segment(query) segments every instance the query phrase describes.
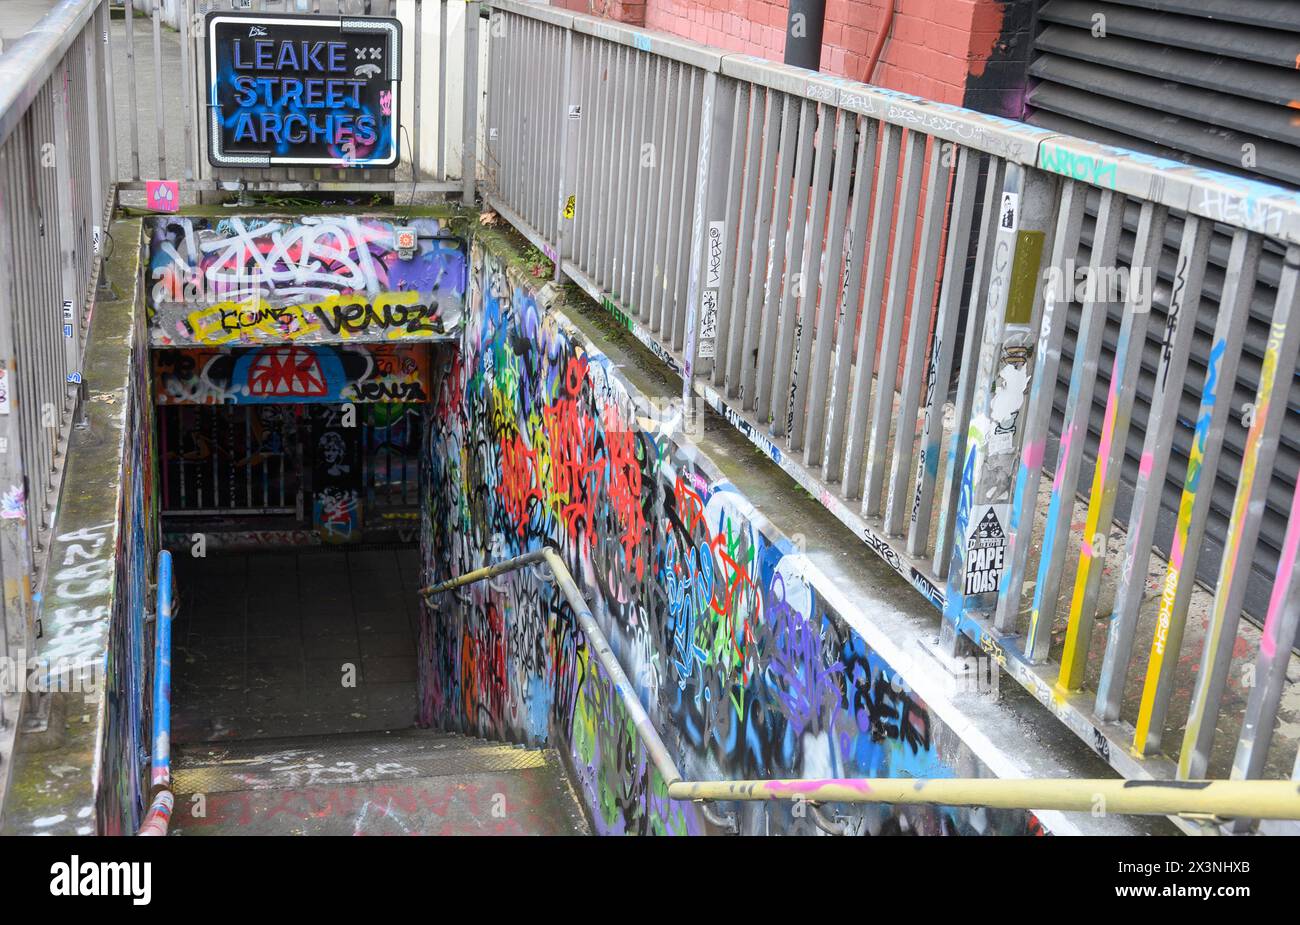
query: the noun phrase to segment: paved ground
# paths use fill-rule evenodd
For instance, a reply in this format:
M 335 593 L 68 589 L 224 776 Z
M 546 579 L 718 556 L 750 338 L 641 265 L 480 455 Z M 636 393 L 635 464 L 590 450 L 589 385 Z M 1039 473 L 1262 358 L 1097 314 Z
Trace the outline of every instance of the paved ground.
M 204 560 L 177 555 L 177 573 L 181 607 L 174 633 L 173 740 L 179 743 L 296 735 L 309 735 L 407 728 L 415 722 L 416 626 L 418 577 L 417 551 L 344 551 L 312 549 L 299 552 L 211 553 Z
M 378 733 L 243 742 L 225 746 L 188 746 L 176 757 L 176 810 L 171 831 L 177 835 L 551 835 L 588 834 L 581 810 L 552 753 L 415 730 L 402 733 Z
M 57 0 L 0 0 L 0 50 L 7 48 L 15 41 L 20 38 L 51 9 L 56 5 Z

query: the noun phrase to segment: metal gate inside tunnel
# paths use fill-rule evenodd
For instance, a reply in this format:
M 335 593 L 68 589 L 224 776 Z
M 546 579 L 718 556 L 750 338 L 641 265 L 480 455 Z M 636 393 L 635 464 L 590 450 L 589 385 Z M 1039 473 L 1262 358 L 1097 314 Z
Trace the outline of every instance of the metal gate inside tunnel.
M 419 464 L 429 364 L 428 345 L 315 345 L 244 348 L 157 350 L 153 357 L 164 528 L 174 545 L 195 531 L 223 547 L 413 542 L 420 513 Z

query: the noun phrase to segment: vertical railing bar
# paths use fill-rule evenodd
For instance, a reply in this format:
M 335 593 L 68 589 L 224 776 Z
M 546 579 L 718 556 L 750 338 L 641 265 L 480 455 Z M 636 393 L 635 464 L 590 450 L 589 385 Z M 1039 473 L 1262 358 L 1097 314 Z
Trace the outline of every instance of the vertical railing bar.
M 868 516 L 878 516 L 881 508 L 888 443 L 894 419 L 893 410 L 903 327 L 915 239 L 927 135 L 909 129 L 905 146 L 900 194 L 895 223 L 882 342 L 878 358 L 871 427 L 867 447 L 862 512 Z
M 462 205 L 472 208 L 475 204 L 476 194 L 478 158 L 478 136 L 480 92 L 479 87 L 480 43 L 480 3 L 470 1 L 466 4 L 465 23 L 464 81 L 465 87 L 462 114 Z
M 825 193 L 828 188 L 832 141 L 830 127 L 832 107 L 818 102 L 812 112 L 809 141 L 799 149 L 806 157 L 796 165 L 795 205 L 792 214 L 792 236 L 774 360 L 774 380 L 770 397 L 770 432 L 775 436 L 786 436 L 790 433 L 795 404 L 790 392 L 797 384 L 797 362 L 810 305 L 816 299 L 816 268 L 812 264 L 822 249 L 821 230 L 825 209 Z
M 75 206 L 72 197 L 72 146 L 69 128 L 69 76 L 66 58 L 53 75 L 53 121 L 55 152 L 55 194 L 57 198 L 56 226 L 61 278 L 62 322 L 66 374 L 79 370 L 80 354 L 77 334 L 79 327 L 79 274 L 76 266 L 77 238 L 74 223 Z M 64 402 L 59 402 L 58 407 L 62 410 Z
M 923 557 L 929 549 L 929 538 L 938 476 L 944 399 L 954 360 L 961 299 L 967 264 L 966 257 L 975 210 L 978 184 L 978 154 L 963 146 L 956 148 L 957 169 L 953 187 L 938 307 L 934 324 L 929 366 L 925 378 L 925 395 L 921 413 L 923 419 L 907 538 L 907 553 L 915 557 Z
M 652 311 L 651 328 L 662 340 L 666 340 L 665 334 L 670 330 L 668 326 L 671 315 L 671 298 L 669 294 L 670 276 L 669 268 L 673 245 L 679 232 L 677 225 L 678 219 L 676 210 L 678 197 L 674 194 L 680 182 L 678 175 L 678 152 L 679 142 L 683 137 L 683 90 L 687 77 L 687 66 L 679 63 L 676 68 L 676 77 L 671 104 L 672 126 L 667 135 L 668 147 L 660 155 L 668 164 L 667 182 L 660 208 L 664 211 L 661 238 L 660 262 L 656 266 L 656 292 Z
M 591 59 L 592 108 L 584 114 L 584 120 L 589 122 L 589 146 L 584 152 L 584 163 L 590 168 L 583 173 L 584 181 L 582 193 L 578 198 L 576 208 L 583 221 L 583 236 L 582 259 L 577 261 L 581 269 L 590 275 L 595 261 L 598 234 L 599 194 L 602 173 L 605 168 L 607 133 L 603 131 L 608 82 L 604 77 L 608 44 L 588 36 L 589 55 Z
M 795 321 L 788 379 L 781 381 L 785 389 L 773 395 L 773 400 L 784 399 L 784 407 L 774 407 L 773 433 L 787 436 L 787 444 L 792 453 L 802 449 L 806 411 L 805 393 L 808 384 L 816 327 L 816 312 L 822 288 L 831 277 L 830 265 L 832 252 L 825 248 L 827 211 L 832 163 L 835 159 L 835 131 L 839 121 L 837 110 L 828 104 L 821 108 L 809 208 L 809 222 L 805 237 L 806 244 L 802 261 L 800 290 L 797 294 Z
M 941 240 L 947 217 L 946 213 L 951 177 L 951 152 L 939 139 L 930 139 L 931 151 L 926 181 L 927 185 L 919 253 L 917 257 L 910 322 L 904 353 L 904 369 L 900 389 L 897 424 L 884 527 L 886 535 L 902 534 L 905 514 L 910 514 L 914 495 L 911 491 L 912 465 L 919 420 L 918 414 L 921 396 L 925 383 L 927 341 L 940 289 L 938 270 Z
M 189 30 L 190 25 L 189 0 L 178 0 L 178 12 L 177 16 L 180 47 L 181 82 L 185 179 L 193 180 L 196 174 L 193 129 L 193 110 L 195 91 L 192 83 L 193 73 L 190 63 L 191 52 Z M 161 110 L 158 117 L 162 121 Z
M 754 236 L 751 254 L 751 273 L 756 277 L 749 290 L 744 317 L 740 319 L 743 329 L 741 349 L 728 372 L 728 394 L 740 396 L 743 408 L 754 409 L 757 360 L 761 334 L 775 317 L 775 307 L 768 298 L 777 261 L 776 252 L 784 249 L 784 233 L 774 225 L 774 209 L 779 223 L 782 211 L 780 191 L 783 166 L 788 168 L 788 153 L 796 138 L 797 120 L 792 115 L 793 97 L 768 88 L 766 94 L 763 155 L 761 159 Z M 781 113 L 779 127 L 777 121 L 777 112 Z
M 104 102 L 105 121 L 103 125 L 107 159 L 107 180 L 105 188 L 119 180 L 115 105 L 116 101 L 113 72 L 114 58 L 110 36 L 111 17 L 106 3 L 101 3 L 97 12 L 96 22 L 102 36 L 102 48 L 99 60 L 102 66 L 101 73 L 102 84 L 99 92 Z
M 448 88 L 447 77 L 448 31 L 448 8 L 449 0 L 440 0 L 439 6 L 438 111 L 436 158 L 436 175 L 439 182 L 446 182 L 447 112 Z
M 796 414 L 790 430 L 792 447 L 804 446 L 804 464 L 815 467 L 821 465 L 830 371 L 831 348 L 836 336 L 836 315 L 841 293 L 845 259 L 844 247 L 849 198 L 850 169 L 854 162 L 857 115 L 844 109 L 836 112 L 834 151 L 834 170 L 831 182 L 831 203 L 819 286 L 820 292 L 815 316 L 805 322 L 804 328 L 812 342 L 812 349 L 802 351 L 809 356 L 808 373 L 799 380 L 809 389 L 805 414 Z
M 609 242 L 605 232 L 607 213 L 606 203 L 614 168 L 614 133 L 608 128 L 615 108 L 614 100 L 616 65 L 619 47 L 607 42 L 601 42 L 603 57 L 601 72 L 602 93 L 597 128 L 600 134 L 600 154 L 597 161 L 596 185 L 590 206 L 593 220 L 592 257 L 585 270 L 599 284 L 603 284 L 605 261 Z
M 627 308 L 629 317 L 637 317 L 643 312 L 647 289 L 648 250 L 653 229 L 650 211 L 653 201 L 650 196 L 650 188 L 653 178 L 648 171 L 643 157 L 647 150 L 653 150 L 653 139 L 661 104 L 661 84 L 658 76 L 661 63 L 661 56 L 647 55 L 643 92 L 650 98 L 639 122 L 635 148 L 637 157 L 636 186 L 632 219 L 635 225 L 631 256 L 632 269 L 631 282 Z
M 130 120 L 130 133 L 132 170 L 131 178 L 138 181 L 141 177 L 140 165 L 139 114 L 140 110 L 137 97 L 134 31 L 134 0 L 125 0 L 126 60 L 128 83 L 128 109 Z
M 1292 648 L 1297 644 L 1297 632 L 1300 627 L 1300 569 L 1297 565 L 1300 554 L 1300 517 L 1291 516 L 1289 520 L 1254 663 L 1254 684 L 1250 690 L 1231 770 L 1231 779 L 1258 779 L 1263 776 L 1265 763 L 1272 741 Z M 1300 511 L 1300 479 L 1297 480 L 1291 511 Z M 1237 824 L 1233 830 L 1243 832 L 1248 826 Z
M 727 199 L 723 214 L 720 284 L 717 293 L 716 339 L 710 364 L 709 379 L 713 385 L 723 384 L 731 344 L 729 335 L 737 291 L 743 289 L 742 279 L 749 277 L 748 267 L 739 263 L 738 254 L 746 252 L 749 244 L 747 232 L 752 222 L 753 198 L 752 168 L 753 146 L 757 140 L 757 130 L 753 117 L 755 90 L 748 82 L 736 82 L 731 142 L 728 154 L 726 183 Z
M 565 200 L 572 193 L 576 178 L 578 158 L 577 152 L 580 122 L 569 115 L 569 108 L 582 96 L 574 84 L 573 47 L 573 30 L 565 30 L 562 35 L 562 60 L 558 110 L 561 115 L 559 164 L 560 174 L 552 203 L 556 216 L 556 257 L 553 277 L 558 283 L 562 278 L 562 265 L 564 260 L 572 255 L 575 223 L 564 215 Z
M 1292 244 L 1286 254 L 1245 445 L 1212 608 L 1205 635 L 1198 674 L 1179 757 L 1178 779 L 1202 779 L 1208 770 L 1221 700 L 1228 680 L 1238 628 L 1277 453 L 1300 348 L 1300 245 Z
M 966 430 L 973 401 L 979 350 L 983 335 L 984 313 L 982 309 L 985 281 L 991 270 L 999 200 L 1006 166 L 1000 158 L 990 158 L 985 174 L 985 184 L 973 278 L 968 297 L 967 325 L 963 337 L 963 349 L 954 408 L 954 423 L 945 464 L 945 486 L 937 524 L 933 567 L 936 578 L 943 580 L 948 576 L 954 534 L 951 526 L 957 510 L 963 481 L 959 468 L 966 455 Z
M 657 330 L 663 294 L 663 280 L 662 267 L 666 258 L 669 216 L 665 201 L 670 182 L 671 164 L 668 153 L 673 140 L 670 128 L 675 122 L 675 104 L 680 83 L 681 69 L 670 60 L 665 60 L 663 67 L 662 91 L 657 94 L 663 101 L 658 146 L 654 153 L 654 195 L 655 215 L 652 248 L 645 270 L 646 296 L 639 315 L 642 322 L 649 325 L 652 331 Z
M 688 267 L 691 253 L 691 204 L 695 198 L 696 172 L 693 168 L 698 156 L 698 142 L 700 135 L 700 94 L 696 85 L 702 85 L 702 72 L 693 66 L 690 70 L 690 88 L 687 98 L 687 132 L 681 160 L 684 181 L 681 185 L 679 216 L 674 262 L 669 277 L 674 289 L 672 322 L 670 330 L 664 332 L 664 342 L 671 345 L 671 349 L 679 352 L 683 349 L 687 304 Z
M 1174 268 L 1166 325 L 1136 481 L 1128 520 L 1126 542 L 1096 697 L 1095 712 L 1104 722 L 1118 719 L 1130 665 L 1139 612 L 1146 593 L 1147 573 L 1155 530 L 1162 506 L 1161 502 L 1178 415 L 1174 411 L 1178 396 L 1183 395 L 1187 366 L 1195 335 L 1195 319 L 1200 316 L 1202 291 L 1213 224 L 1192 214 L 1185 216 L 1181 241 Z M 1031 500 L 1035 495 L 1027 490 L 1026 495 Z
M 82 80 L 86 110 L 86 145 L 85 149 L 89 188 L 88 217 L 91 225 L 92 245 L 87 251 L 91 258 L 90 265 L 97 261 L 103 249 L 104 202 L 106 185 L 102 173 L 100 118 L 100 98 L 101 88 L 98 84 L 98 37 L 94 17 L 84 27 L 82 35 L 83 54 L 82 63 L 83 71 Z M 89 275 L 83 281 L 89 286 Z
M 1174 672 L 1180 656 L 1185 625 L 1209 513 L 1212 487 L 1215 483 L 1226 426 L 1233 409 L 1230 400 L 1219 400 L 1218 392 L 1230 397 L 1237 372 L 1255 288 L 1262 243 L 1260 236 L 1239 228 L 1233 235 L 1227 265 L 1234 270 L 1224 276 L 1200 404 L 1170 549 L 1163 587 L 1139 705 L 1133 747 L 1137 755 L 1152 755 L 1160 748 L 1168 706 L 1174 685 Z
M 712 376 L 713 384 L 722 387 L 728 396 L 733 395 L 732 388 L 742 352 L 742 341 L 751 284 L 759 265 L 754 256 L 756 244 L 754 231 L 762 172 L 758 167 L 761 146 L 766 150 L 763 133 L 767 125 L 763 112 L 770 111 L 772 91 L 746 83 L 741 86 L 746 100 L 743 110 L 747 121 L 741 135 L 744 152 L 739 176 L 736 181 L 741 187 L 741 201 L 739 214 L 734 216 L 728 211 L 728 223 L 735 222 L 735 232 L 726 249 L 726 271 L 732 282 L 725 318 L 719 317 L 719 334 L 720 342 Z
M 695 120 L 698 128 L 694 149 L 699 153 L 693 176 L 688 252 L 684 255 L 686 282 L 681 331 L 683 364 L 683 409 L 688 415 L 695 378 L 707 373 L 712 362 L 711 351 L 714 341 L 709 341 L 710 356 L 705 357 L 705 370 L 700 370 L 701 327 L 707 323 L 705 299 L 707 291 L 717 292 L 725 281 L 714 281 L 717 285 L 710 287 L 708 269 L 712 258 L 710 228 L 714 221 L 725 221 L 728 196 L 735 191 L 726 184 L 728 164 L 723 162 L 733 146 L 737 108 L 736 103 L 737 82 L 706 71 L 702 77 L 699 110 Z
M 776 396 L 786 394 L 779 384 L 775 373 L 787 329 L 792 334 L 795 291 L 799 281 L 789 269 L 800 265 L 806 221 L 808 190 L 811 179 L 813 153 L 811 149 L 819 104 L 801 98 L 798 134 L 795 143 L 793 173 L 789 172 L 788 163 L 778 167 L 777 214 L 774 230 L 785 241 L 774 254 L 768 269 L 769 286 L 765 298 L 774 311 L 769 315 L 772 325 L 764 324 L 761 331 L 754 412 L 761 426 L 766 427 L 774 417 Z
M 404 104 L 412 109 L 412 133 L 409 156 L 411 165 L 413 183 L 418 183 L 421 178 L 422 124 L 422 97 L 424 57 L 423 52 L 423 0 L 412 0 L 413 62 L 412 60 L 413 86 L 408 90 L 403 88 Z M 447 102 L 445 98 L 440 98 L 437 104 L 440 111 L 444 109 Z M 439 0 L 440 6 L 445 4 L 446 0 Z
M 582 259 L 589 234 L 587 219 L 584 209 L 589 204 L 586 200 L 586 183 L 592 168 L 592 132 L 595 119 L 595 95 L 593 91 L 591 41 L 590 37 L 566 30 L 573 44 L 575 66 L 577 71 L 576 89 L 568 102 L 577 102 L 581 107 L 581 117 L 576 124 L 576 164 L 583 165 L 581 170 L 575 169 L 572 181 L 564 192 L 565 196 L 563 205 L 567 207 L 571 195 L 573 204 L 573 238 L 570 252 L 564 256 L 581 266 L 585 263 Z
M 642 73 L 644 67 L 648 65 L 650 56 L 639 51 L 632 51 L 630 89 L 632 100 L 629 106 L 627 131 L 625 139 L 627 156 L 625 180 L 619 220 L 621 227 L 620 268 L 614 291 L 619 299 L 630 311 L 634 311 L 632 277 L 635 267 L 635 262 L 632 256 L 634 229 L 638 219 L 635 210 L 636 179 L 640 172 L 640 160 L 638 146 L 639 132 L 644 116 L 644 107 L 649 91 Z
M 161 53 L 162 55 L 161 36 L 161 3 L 154 2 L 152 19 L 155 93 L 155 114 L 158 151 L 158 165 L 159 177 L 165 180 L 168 176 L 166 165 L 166 137 L 164 113 Z
M 861 304 L 859 294 L 864 276 L 867 243 L 866 235 L 870 213 L 875 170 L 877 162 L 878 121 L 855 115 L 857 143 L 853 198 L 844 248 L 845 271 L 843 285 L 838 294 L 834 352 L 825 428 L 825 444 L 821 461 L 823 481 L 832 484 L 841 481 L 844 469 L 844 452 L 854 345 L 856 341 L 857 306 Z

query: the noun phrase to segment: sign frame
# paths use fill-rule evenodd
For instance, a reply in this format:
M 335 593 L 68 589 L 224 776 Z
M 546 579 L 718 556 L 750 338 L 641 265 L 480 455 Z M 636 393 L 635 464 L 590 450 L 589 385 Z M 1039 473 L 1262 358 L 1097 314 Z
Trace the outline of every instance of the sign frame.
M 399 87 L 402 73 L 402 26 L 397 18 L 306 14 L 279 14 L 228 12 L 213 10 L 206 15 L 204 33 L 206 48 L 204 58 L 205 84 L 203 90 L 207 100 L 200 99 L 200 109 L 206 109 L 207 134 L 206 155 L 211 166 L 221 168 L 322 167 L 341 169 L 393 169 L 400 163 L 400 135 L 402 131 Z M 218 67 L 218 25 L 247 25 L 251 33 L 254 28 L 272 26 L 294 26 L 320 29 L 325 35 L 340 34 L 350 36 L 369 33 L 385 40 L 384 82 L 391 95 L 391 114 L 385 117 L 391 126 L 387 149 L 362 159 L 311 156 L 301 157 L 277 155 L 271 152 L 223 150 L 223 134 L 219 87 L 215 77 Z

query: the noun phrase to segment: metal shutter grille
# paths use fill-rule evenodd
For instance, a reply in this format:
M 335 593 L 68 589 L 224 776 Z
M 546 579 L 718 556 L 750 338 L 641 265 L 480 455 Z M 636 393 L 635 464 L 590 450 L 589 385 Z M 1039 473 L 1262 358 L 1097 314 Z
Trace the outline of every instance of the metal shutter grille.
M 1184 162 L 1291 185 L 1300 185 L 1300 3 L 1295 0 L 1047 0 L 1040 6 L 1027 121 L 1041 127 Z M 1254 400 L 1281 263 L 1281 249 L 1269 246 L 1263 254 L 1232 404 L 1234 408 L 1212 494 L 1211 512 L 1197 577 L 1208 586 L 1215 584 L 1236 489 L 1246 428 L 1241 425 L 1241 410 Z M 1230 236 L 1223 228 L 1214 237 L 1169 471 L 1162 500 L 1165 511 L 1156 532 L 1156 545 L 1167 555 L 1203 384 Z M 1284 535 L 1300 461 L 1300 384 L 1293 380 L 1287 415 L 1244 609 L 1256 618 L 1264 614 Z M 1150 404 L 1182 221 L 1171 214 L 1132 418 L 1115 517 L 1126 522 Z M 1087 456 L 1095 457 L 1122 307 L 1112 304 L 1102 351 Z M 1057 434 L 1077 331 L 1079 306 L 1071 306 L 1055 409 Z M 1138 208 L 1130 203 L 1117 261 L 1129 265 Z M 1078 261 L 1087 261 L 1097 196 L 1093 194 Z M 1254 169 L 1243 169 L 1243 145 L 1254 145 Z M 1105 37 L 1094 37 L 1094 26 L 1104 27 Z
M 1049 0 L 1039 9 L 1036 57 L 1029 71 L 1036 82 L 1029 95 L 1030 123 L 1192 163 L 1215 166 L 1300 186 L 1300 73 L 1296 69 L 1300 46 L 1300 4 L 1290 0 Z M 1253 145 L 1254 165 L 1243 168 L 1244 145 Z M 1094 36 L 1094 29 L 1104 29 L 1104 37 Z

